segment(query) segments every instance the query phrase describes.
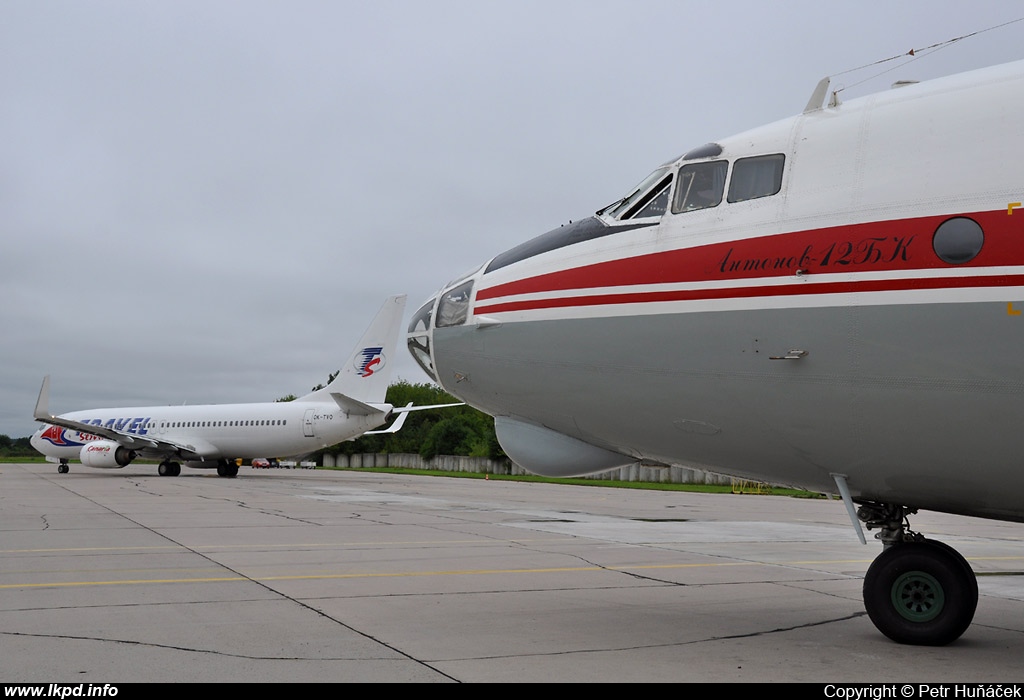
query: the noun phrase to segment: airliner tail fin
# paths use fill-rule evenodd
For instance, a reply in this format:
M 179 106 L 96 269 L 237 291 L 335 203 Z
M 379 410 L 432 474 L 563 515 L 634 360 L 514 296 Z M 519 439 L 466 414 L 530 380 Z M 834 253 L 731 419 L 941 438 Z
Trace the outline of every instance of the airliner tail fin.
M 337 375 L 326 387 L 302 397 L 298 401 L 332 401 L 332 394 L 340 394 L 366 404 L 383 403 L 390 380 L 392 366 L 397 360 L 397 347 L 406 301 L 406 295 L 397 295 L 387 299 L 374 319 Z

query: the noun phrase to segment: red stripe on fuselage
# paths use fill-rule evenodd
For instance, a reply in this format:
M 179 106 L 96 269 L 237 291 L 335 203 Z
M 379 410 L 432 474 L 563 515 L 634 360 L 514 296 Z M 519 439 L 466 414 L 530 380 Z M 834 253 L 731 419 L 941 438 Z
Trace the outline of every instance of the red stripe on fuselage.
M 830 293 L 840 291 L 1004 285 L 1006 281 L 944 279 L 854 283 L 839 291 L 830 284 L 781 286 L 699 291 L 675 291 L 601 295 L 486 305 L 479 305 L 482 301 L 517 295 L 600 288 L 790 276 L 798 273 L 836 273 L 902 271 L 1024 265 L 1024 215 L 1016 219 L 1003 210 L 965 214 L 953 214 L 849 225 L 752 238 L 635 256 L 548 273 L 477 290 L 475 314 L 511 310 L 560 306 L 586 305 L 588 299 L 604 299 L 593 304 L 667 300 Z M 943 221 L 964 215 L 978 222 L 986 234 L 982 250 L 969 264 L 953 266 L 941 260 L 932 249 L 933 233 Z
M 857 282 L 809 283 L 798 283 L 790 285 L 756 286 L 710 289 L 604 294 L 517 301 L 477 306 L 474 313 L 483 314 L 565 307 L 719 299 L 754 298 L 761 297 L 836 294 L 858 292 L 870 292 L 981 287 L 1024 286 L 1024 275 L 1000 275 L 984 277 L 952 277 L 885 280 L 866 280 Z

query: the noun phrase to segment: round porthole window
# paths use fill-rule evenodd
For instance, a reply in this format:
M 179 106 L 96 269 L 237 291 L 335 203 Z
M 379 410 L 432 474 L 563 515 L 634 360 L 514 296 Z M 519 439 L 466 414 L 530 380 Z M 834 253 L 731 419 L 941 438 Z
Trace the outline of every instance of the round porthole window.
M 975 258 L 982 248 L 984 241 L 984 234 L 980 225 L 972 219 L 964 217 L 957 217 L 946 220 L 936 229 L 933 239 L 933 248 L 937 256 L 945 262 L 956 265 L 966 263 Z

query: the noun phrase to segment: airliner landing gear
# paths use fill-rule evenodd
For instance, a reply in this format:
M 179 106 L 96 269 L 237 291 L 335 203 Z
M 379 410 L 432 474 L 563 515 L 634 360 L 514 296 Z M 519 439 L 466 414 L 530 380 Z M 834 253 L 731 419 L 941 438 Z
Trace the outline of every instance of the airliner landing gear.
M 164 461 L 158 467 L 158 474 L 161 476 L 179 476 L 181 467 L 179 463 L 168 461 Z
M 62 474 L 69 473 L 69 465 L 67 459 L 60 459 L 57 472 Z
M 883 542 L 884 549 L 867 570 L 863 587 L 863 598 L 869 617 L 880 631 L 894 641 L 905 644 L 937 646 L 948 644 L 962 635 L 972 621 L 978 601 L 978 588 L 975 574 L 964 557 L 946 544 L 928 539 L 910 530 L 907 516 L 915 511 L 899 505 L 868 503 L 858 509 L 858 516 L 869 529 L 880 528 L 876 538 Z
M 217 472 L 219 476 L 224 477 L 232 478 L 237 476 L 238 470 L 237 464 L 222 460 L 218 463 Z

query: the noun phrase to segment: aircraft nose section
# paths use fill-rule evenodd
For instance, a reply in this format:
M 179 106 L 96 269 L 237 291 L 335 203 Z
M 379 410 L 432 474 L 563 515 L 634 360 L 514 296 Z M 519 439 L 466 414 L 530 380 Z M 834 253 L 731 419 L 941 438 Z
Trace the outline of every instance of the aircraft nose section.
M 31 435 L 29 439 L 30 446 L 37 451 L 45 455 L 44 442 L 42 439 L 42 435 L 45 429 L 46 428 L 40 428 Z
M 436 295 L 425 303 L 414 313 L 407 331 L 407 346 L 414 359 L 435 383 L 445 385 L 438 380 L 435 362 L 437 343 L 436 329 L 445 329 L 465 325 L 470 319 L 470 306 L 476 278 L 476 272 L 468 277 L 464 276 L 447 285 Z
M 420 307 L 413 315 L 407 331 L 407 346 L 412 357 L 428 376 L 436 383 L 438 382 L 431 355 L 432 333 L 432 322 L 433 312 L 437 297 L 435 296 Z

